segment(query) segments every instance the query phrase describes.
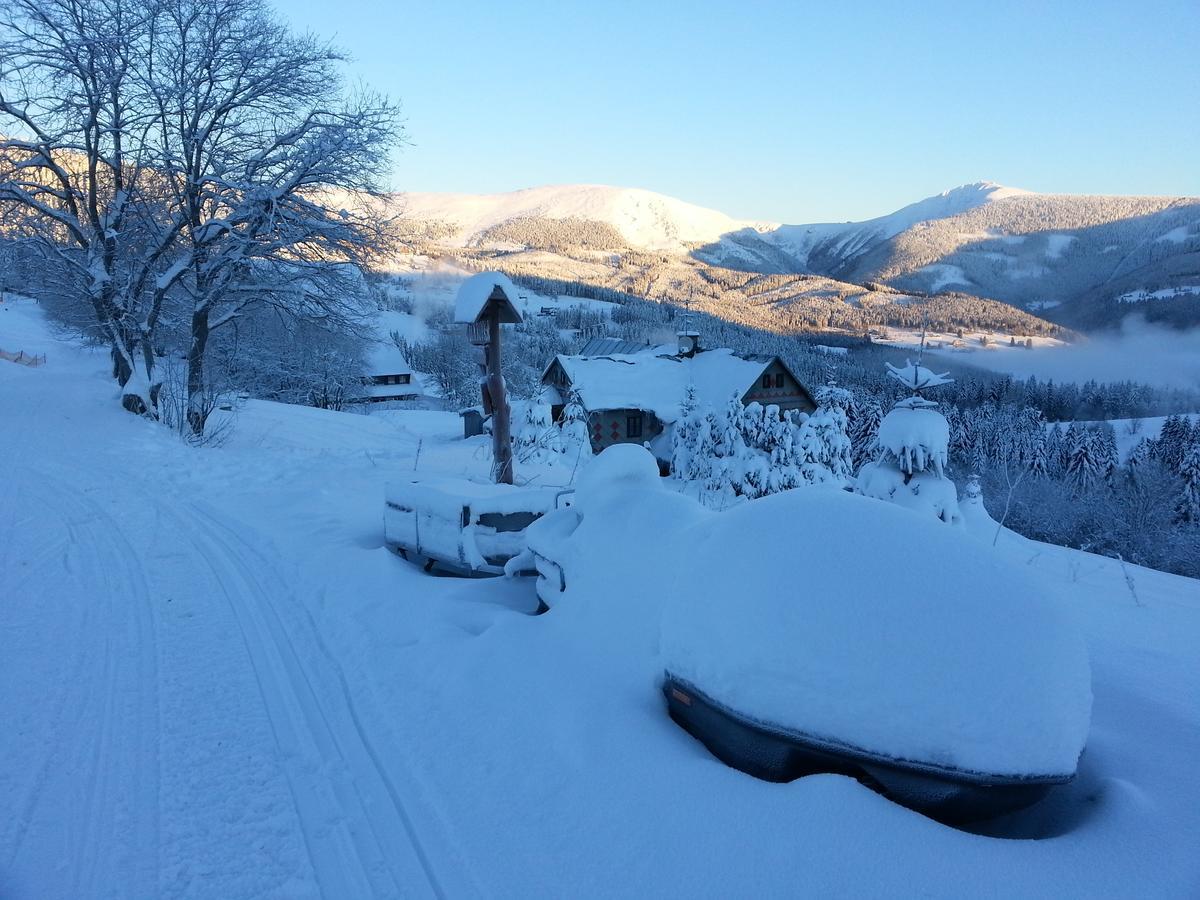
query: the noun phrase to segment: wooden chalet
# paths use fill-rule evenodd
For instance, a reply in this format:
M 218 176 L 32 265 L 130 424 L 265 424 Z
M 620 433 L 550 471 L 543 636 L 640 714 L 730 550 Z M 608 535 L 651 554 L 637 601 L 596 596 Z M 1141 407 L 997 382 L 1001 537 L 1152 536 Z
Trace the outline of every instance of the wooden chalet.
M 679 346 L 645 347 L 607 337 L 590 340 L 577 355 L 557 355 L 544 372 L 541 380 L 549 397 L 555 421 L 560 421 L 564 407 L 574 392 L 586 413 L 594 453 L 616 443 L 648 443 L 661 461 L 670 458 L 669 431 L 680 415 L 680 408 L 689 385 L 695 386 L 698 403 L 722 412 L 735 394 L 744 405 L 754 402 L 776 406 L 781 410 L 814 411 L 817 405 L 809 391 L 778 356 L 740 354 L 726 348 L 701 349 L 697 332 L 679 332 Z

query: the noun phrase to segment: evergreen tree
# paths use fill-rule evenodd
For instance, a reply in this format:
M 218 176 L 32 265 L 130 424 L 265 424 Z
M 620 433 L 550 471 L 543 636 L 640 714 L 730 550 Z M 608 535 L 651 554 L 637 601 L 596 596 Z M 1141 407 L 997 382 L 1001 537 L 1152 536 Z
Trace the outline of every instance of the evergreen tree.
M 801 470 L 806 480 L 812 483 L 823 483 L 829 481 L 844 485 L 848 483 L 852 472 L 851 442 L 846 432 L 847 420 L 846 409 L 850 401 L 850 392 L 831 384 L 819 389 L 816 393 L 818 405 L 801 430 L 800 442 Z
M 1186 523 L 1200 523 L 1200 441 L 1193 442 L 1183 458 L 1180 468 L 1183 484 L 1182 494 L 1175 509 L 1176 521 Z
M 851 449 L 851 465 L 854 472 L 858 471 L 862 465 L 874 459 L 878 451 L 877 435 L 880 422 L 883 416 L 882 407 L 876 399 L 871 398 L 857 405 L 858 412 L 850 429 Z
M 680 415 L 672 430 L 672 446 L 671 471 L 677 478 L 683 478 L 690 467 L 692 458 L 696 451 L 697 439 L 697 421 L 698 403 L 694 384 L 688 384 L 680 409 Z
M 563 452 L 573 458 L 580 455 L 589 456 L 592 451 L 591 439 L 587 419 L 587 415 L 577 392 L 573 389 L 569 395 L 561 417 L 561 447 Z
M 1191 428 L 1188 419 L 1182 416 L 1170 415 L 1164 422 L 1159 436 L 1157 449 L 1159 458 L 1167 469 L 1172 472 L 1178 471 L 1191 441 Z
M 1143 436 L 1133 447 L 1126 462 L 1127 471 L 1130 477 L 1136 479 L 1139 473 L 1152 458 L 1152 442 Z
M 1046 472 L 1048 476 L 1057 478 L 1062 476 L 1063 470 L 1064 444 L 1063 430 L 1060 425 L 1056 423 L 1050 427 L 1046 433 L 1046 440 L 1044 445 Z
M 1095 440 L 1101 465 L 1101 476 L 1106 479 L 1111 477 L 1119 464 L 1119 456 L 1116 444 L 1115 432 L 1111 424 L 1107 422 L 1103 422 L 1094 429 Z
M 1078 428 L 1074 440 L 1069 446 L 1066 474 L 1073 485 L 1077 496 L 1085 494 L 1104 476 L 1106 464 L 1105 453 L 1098 440 L 1096 432 L 1091 429 Z M 1070 443 L 1070 431 L 1068 437 Z

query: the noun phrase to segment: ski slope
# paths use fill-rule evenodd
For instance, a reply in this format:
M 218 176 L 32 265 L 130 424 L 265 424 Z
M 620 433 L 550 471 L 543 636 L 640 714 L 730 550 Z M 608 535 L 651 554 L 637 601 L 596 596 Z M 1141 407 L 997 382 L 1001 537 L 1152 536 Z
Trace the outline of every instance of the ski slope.
M 484 474 L 489 464 L 483 440 L 461 441 L 457 416 L 423 410 L 366 417 L 252 401 L 236 412 L 225 444 L 195 449 L 118 409 L 103 355 L 51 335 L 31 302 L 0 304 L 0 343 L 48 355 L 37 370 L 0 362 L 0 687 L 5 701 L 0 757 L 0 892 L 3 898 L 225 897 L 921 895 L 1187 897 L 1200 893 L 1200 772 L 1199 668 L 1200 583 L 1000 533 L 996 550 L 1079 617 L 1095 672 L 1092 729 L 1077 781 L 1029 812 L 970 834 L 935 824 L 838 775 L 770 785 L 724 767 L 666 717 L 659 692 L 658 614 L 662 598 L 619 589 L 533 618 L 531 583 L 430 578 L 381 547 L 382 484 L 413 472 Z M 975 508 L 967 527 L 990 548 L 996 526 Z M 546 485 L 564 473 L 526 469 Z

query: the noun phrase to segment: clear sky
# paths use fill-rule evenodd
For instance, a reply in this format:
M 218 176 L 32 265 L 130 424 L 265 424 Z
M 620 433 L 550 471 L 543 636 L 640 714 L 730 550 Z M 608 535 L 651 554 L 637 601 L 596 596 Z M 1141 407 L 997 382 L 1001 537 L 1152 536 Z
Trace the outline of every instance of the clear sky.
M 403 101 L 410 144 L 394 161 L 395 189 L 492 193 L 545 184 L 596 183 L 651 189 L 740 217 L 797 223 L 868 218 L 959 184 L 983 180 L 1044 192 L 1200 195 L 1200 0 L 1100 2 L 780 2 L 609 2 L 326 0 L 275 0 L 293 26 L 331 38 L 354 57 L 353 76 Z

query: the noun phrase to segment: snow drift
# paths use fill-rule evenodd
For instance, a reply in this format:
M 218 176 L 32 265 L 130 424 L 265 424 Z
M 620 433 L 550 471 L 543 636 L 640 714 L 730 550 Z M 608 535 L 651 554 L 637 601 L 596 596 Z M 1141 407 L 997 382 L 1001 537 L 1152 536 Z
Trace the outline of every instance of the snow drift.
M 999 561 L 985 546 L 935 520 L 866 498 L 811 487 L 748 503 L 692 530 L 685 542 L 687 552 L 663 617 L 660 648 L 666 670 L 739 713 L 841 746 L 945 770 L 1007 776 L 1061 776 L 1073 774 L 1088 734 L 1091 702 L 1090 671 L 1085 647 L 1072 625 L 1031 579 Z

